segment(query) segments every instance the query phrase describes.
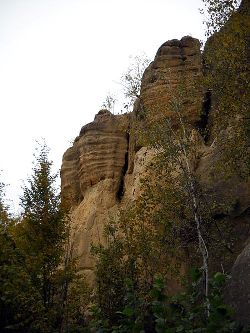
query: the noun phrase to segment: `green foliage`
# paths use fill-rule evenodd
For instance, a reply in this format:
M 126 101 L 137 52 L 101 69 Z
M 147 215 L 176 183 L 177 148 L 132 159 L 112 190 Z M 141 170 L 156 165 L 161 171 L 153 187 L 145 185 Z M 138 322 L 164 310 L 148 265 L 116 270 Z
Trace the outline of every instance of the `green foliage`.
M 220 16 L 224 14 L 223 10 L 218 8 L 219 4 L 230 7 L 230 18 L 220 30 L 208 39 L 204 51 L 204 59 L 206 71 L 205 82 L 205 86 L 211 92 L 212 100 L 212 108 L 210 112 L 210 120 L 208 130 L 208 136 L 211 143 L 217 136 L 217 146 L 221 153 L 214 166 L 215 173 L 219 177 L 214 179 L 215 183 L 220 178 L 227 179 L 236 174 L 241 180 L 249 176 L 250 165 L 247 152 L 249 144 L 248 140 L 250 131 L 249 114 L 249 98 L 250 94 L 249 71 L 249 37 L 250 23 L 249 16 L 247 12 L 247 1 L 243 0 L 238 10 L 235 11 L 236 5 L 236 1 L 206 1 L 215 13 Z M 213 24 L 217 25 L 216 20 Z
M 39 296 L 36 290 L 32 285 L 29 275 L 25 269 L 25 265 L 24 260 L 20 252 L 16 247 L 10 232 L 9 228 L 0 226 L 0 285 L 0 328 L 1 332 L 26 332 L 26 328 L 30 323 L 31 321 L 38 322 L 41 314 L 38 307 L 42 306 Z
M 201 13 L 204 15 L 205 14 L 206 19 L 204 22 L 206 25 L 207 30 L 206 33 L 207 36 L 210 36 L 221 29 L 223 27 L 230 17 L 236 10 L 239 5 L 240 0 L 202 0 L 205 6 L 205 11 L 201 9 Z
M 165 284 L 162 277 L 157 277 L 155 281 L 152 293 L 156 299 L 153 302 L 153 313 L 156 319 L 156 333 L 174 333 L 181 332 L 190 333 L 199 332 L 216 333 L 214 332 L 235 333 L 242 332 L 242 328 L 232 320 L 232 310 L 225 305 L 223 301 L 223 288 L 227 277 L 218 271 L 209 282 L 210 284 L 210 297 L 209 295 L 210 312 L 209 316 L 206 315 L 207 307 L 207 300 L 202 298 L 200 282 L 202 274 L 200 270 L 195 269 L 190 272 L 191 281 L 186 286 L 186 291 L 171 297 L 167 297 L 164 293 Z
M 122 75 L 121 79 L 121 83 L 123 87 L 125 97 L 126 97 L 128 101 L 126 107 L 127 108 L 133 106 L 134 103 L 137 98 L 139 98 L 140 93 L 142 76 L 143 76 L 145 70 L 148 66 L 150 62 L 146 55 L 142 54 L 137 56 L 131 57 L 132 59 L 131 63 L 129 67 L 126 72 Z
M 4 201 L 4 185 L 2 182 L 0 185 L 0 332 L 26 332 L 25 328 L 32 320 L 36 321 L 39 320 L 39 308 L 41 304 L 39 297 L 31 282 L 30 277 L 25 268 L 25 261 L 19 249 L 17 248 L 13 237 L 14 221 L 10 216 L 8 209 Z
M 112 333 L 124 333 L 128 332 L 135 333 L 143 333 L 144 331 L 143 326 L 144 328 L 144 322 L 145 313 L 141 310 L 143 309 L 144 301 L 136 297 L 136 291 L 134 287 L 134 282 L 130 279 L 126 279 L 125 282 L 126 291 L 125 296 L 125 306 L 123 310 L 117 312 L 120 316 L 119 325 L 112 327 Z
M 0 229 L 0 309 L 0 332 L 51 333 L 58 332 L 79 333 L 84 331 L 85 324 L 84 319 L 84 311 L 89 299 L 89 291 L 83 276 L 78 273 L 77 258 L 73 259 L 72 255 L 73 245 L 70 240 L 70 221 L 67 208 L 62 205 L 55 187 L 56 176 L 51 173 L 52 163 L 48 158 L 48 149 L 45 144 L 38 152 L 33 169 L 33 174 L 24 188 L 24 193 L 21 201 L 23 209 L 23 213 L 18 224 L 10 219 L 5 204 L 0 205 L 1 220 Z M 3 189 L 1 185 L 1 194 Z M 2 195 L 0 201 L 2 203 Z
M 6 205 L 5 200 L 5 193 L 4 188 L 5 190 L 5 184 L 1 182 L 0 183 L 0 223 L 1 227 L 6 227 L 9 221 L 9 217 L 8 208 Z
M 96 301 L 104 316 L 113 324 L 119 323 L 121 319 L 117 312 L 127 307 L 127 293 L 128 295 L 127 281 L 131 281 L 133 286 L 132 290 L 136 298 L 144 301 L 136 304 L 137 313 L 144 313 L 150 297 L 150 291 L 154 277 L 157 272 L 162 272 L 165 276 L 168 271 L 169 277 L 173 275 L 177 281 L 176 275 L 180 268 L 178 256 L 176 249 L 173 244 L 177 244 L 178 239 L 174 239 L 171 229 L 172 225 L 165 224 L 161 217 L 157 216 L 157 220 L 154 219 L 151 206 L 154 202 L 142 195 L 141 201 L 125 212 L 121 212 L 120 221 L 112 221 L 106 226 L 107 246 L 97 246 L 93 248 L 93 254 L 97 257 L 96 274 L 97 289 Z
M 88 326 L 91 332 L 104 333 L 109 332 L 109 323 L 107 319 L 105 319 L 102 313 L 100 308 L 96 305 L 94 303 L 91 308 L 91 316 L 92 318 Z
M 114 113 L 115 106 L 116 100 L 116 99 L 114 95 L 110 93 L 109 92 L 105 99 L 101 107 L 104 109 L 106 109 L 112 113 L 113 115 Z
M 110 247 L 106 249 L 102 246 L 93 248 L 93 252 L 98 258 L 98 262 L 96 274 L 97 290 L 97 299 L 98 305 L 102 312 L 104 318 L 114 323 L 116 322 L 117 314 L 118 309 L 123 305 L 123 301 L 125 292 L 124 283 L 124 263 L 122 259 L 123 255 L 123 251 L 122 242 L 116 240 Z
M 20 226 L 19 245 L 23 252 L 26 260 L 26 264 L 34 284 L 40 292 L 45 308 L 50 308 L 54 301 L 55 293 L 53 286 L 54 280 L 57 280 L 57 268 L 60 264 L 63 253 L 66 234 L 65 216 L 60 205 L 60 196 L 56 193 L 55 184 L 56 176 L 51 173 L 52 162 L 48 158 L 48 148 L 44 144 L 38 153 L 33 170 L 33 174 L 28 181 L 28 185 L 24 186 L 23 191 L 23 195 L 21 199 L 21 205 L 24 211 L 22 215 L 22 221 Z
M 202 281 L 202 271 L 196 268 L 190 271 L 189 279 L 186 282 L 185 291 L 178 293 L 173 296 L 169 296 L 166 292 L 165 278 L 159 274 L 155 277 L 150 294 L 151 301 L 147 304 L 147 312 L 142 311 L 141 300 L 135 296 L 133 288 L 133 282 L 129 280 L 126 281 L 127 284 L 126 303 L 125 307 L 118 311 L 120 318 L 115 326 L 107 320 L 104 319 L 101 309 L 97 307 L 93 307 L 91 327 L 96 332 L 108 332 L 117 333 L 136 332 L 141 333 L 145 332 L 160 333 L 202 333 L 239 333 L 247 332 L 238 324 L 232 319 L 233 311 L 223 302 L 223 289 L 228 276 L 218 272 L 209 280 L 210 288 L 209 302 L 210 306 L 209 313 L 207 317 L 207 299 L 204 298 L 201 285 Z
M 164 295 L 165 287 L 165 283 L 163 277 L 160 275 L 156 275 L 151 294 L 153 299 L 152 304 L 152 311 L 155 318 L 155 329 L 157 333 L 163 332 L 166 326 L 166 321 L 165 319 L 167 311 L 165 303 L 167 299 L 165 293 Z
M 117 330 L 132 330 L 137 318 L 137 313 L 150 313 L 148 307 L 153 301 L 153 310 L 155 314 L 155 332 L 240 332 L 240 328 L 231 321 L 231 313 L 223 303 L 221 284 L 225 278 L 218 273 L 210 281 L 208 267 L 214 272 L 214 267 L 224 261 L 227 252 L 232 252 L 231 246 L 233 234 L 226 223 L 222 226 L 214 219 L 211 212 L 217 204 L 212 197 L 207 196 L 195 175 L 198 150 L 201 138 L 186 119 L 186 108 L 193 82 L 188 80 L 188 90 L 187 79 L 171 94 L 166 110 L 161 110 L 156 114 L 144 109 L 141 124 L 143 145 L 149 145 L 157 151 L 157 156 L 147 168 L 147 175 L 142 182 L 142 195 L 126 212 L 122 212 L 118 222 L 107 225 L 107 247 L 96 253 L 98 258 L 97 267 L 97 280 L 99 288 L 97 292 L 97 301 L 100 313 L 108 322 L 110 331 L 113 323 Z M 221 33 L 229 31 L 222 39 L 222 44 L 218 43 L 216 49 L 205 50 L 205 57 L 208 67 L 208 83 L 211 90 L 213 100 L 209 138 L 211 142 L 222 126 L 225 135 L 218 135 L 224 163 L 221 164 L 227 176 L 220 172 L 220 168 L 216 164 L 215 171 L 224 179 L 228 179 L 231 166 L 240 174 L 248 175 L 243 152 L 247 142 L 245 121 L 249 110 L 247 82 L 246 57 L 246 34 L 249 29 L 239 32 L 240 26 L 237 16 L 232 16 L 238 23 L 232 30 L 226 27 L 222 29 Z M 193 272 L 193 280 L 187 291 L 171 298 L 165 294 L 165 281 L 178 280 L 192 263 L 202 268 Z M 135 308 L 126 302 L 126 290 L 124 286 L 127 279 L 132 281 Z M 152 294 L 153 278 L 157 272 L 163 277 L 155 281 Z M 225 48 L 230 51 L 231 44 L 234 49 L 225 56 Z M 232 36 L 241 43 L 236 46 L 236 42 L 231 40 Z M 243 26 L 247 27 L 249 23 L 243 18 Z M 226 150 L 223 151 L 225 137 L 227 140 Z M 167 282 L 167 289 L 172 290 Z M 193 84 L 194 91 L 198 88 Z

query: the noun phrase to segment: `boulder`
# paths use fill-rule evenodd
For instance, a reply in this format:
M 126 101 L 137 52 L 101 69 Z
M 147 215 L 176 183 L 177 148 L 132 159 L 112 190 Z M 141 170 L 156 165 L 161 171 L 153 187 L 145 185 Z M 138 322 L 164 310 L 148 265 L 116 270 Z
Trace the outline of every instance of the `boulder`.
M 228 302 L 232 307 L 235 311 L 235 317 L 241 324 L 246 325 L 250 325 L 250 242 L 240 254 L 237 258 L 233 266 L 231 274 L 231 278 L 228 285 L 226 298 Z

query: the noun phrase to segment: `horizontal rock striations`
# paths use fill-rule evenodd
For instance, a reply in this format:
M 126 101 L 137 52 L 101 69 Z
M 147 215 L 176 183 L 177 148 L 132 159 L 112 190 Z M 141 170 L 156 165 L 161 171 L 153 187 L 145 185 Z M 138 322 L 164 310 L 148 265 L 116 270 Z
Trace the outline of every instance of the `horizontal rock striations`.
M 100 181 L 106 179 L 113 179 L 114 192 L 118 191 L 121 178 L 125 168 L 128 145 L 128 142 L 126 130 L 123 129 L 125 117 L 121 118 L 113 116 L 108 110 L 101 110 L 96 116 L 93 122 L 82 127 L 79 135 L 75 140 L 74 144 L 64 153 L 61 171 L 61 177 L 62 195 L 63 199 L 67 199 L 73 205 L 80 203 L 84 197 L 86 190 L 96 184 Z
M 248 165 L 241 158 L 250 154 L 246 148 L 243 152 L 238 136 L 239 129 L 236 122 L 240 119 L 245 130 L 245 115 L 241 108 L 237 108 L 237 116 L 233 117 L 233 122 L 227 123 L 227 113 L 218 108 L 214 100 L 214 89 L 205 91 L 200 44 L 198 40 L 188 36 L 178 40 L 174 39 L 163 44 L 157 52 L 154 60 L 146 70 L 142 78 L 141 93 L 135 104 L 133 112 L 129 115 L 115 116 L 106 110 L 101 110 L 96 116 L 93 122 L 82 127 L 79 135 L 72 146 L 64 153 L 61 172 L 61 180 L 62 198 L 70 202 L 72 209 L 72 237 L 75 253 L 80 257 L 80 266 L 90 281 L 93 280 L 95 260 L 91 255 L 91 244 L 101 243 L 105 244 L 106 240 L 103 231 L 110 218 L 117 217 L 120 209 L 125 210 L 140 195 L 141 187 L 140 179 L 146 174 L 148 165 L 155 156 L 155 151 L 138 142 L 138 127 L 146 132 L 151 117 L 154 122 L 161 125 L 161 119 L 167 116 L 173 121 L 173 130 L 180 122 L 172 107 L 174 103 L 182 105 L 181 116 L 187 125 L 192 128 L 193 141 L 192 170 L 196 180 L 209 202 L 211 218 L 215 219 L 222 230 L 224 222 L 231 223 L 233 232 L 238 236 L 237 245 L 233 244 L 236 253 L 230 255 L 230 262 L 228 268 L 241 250 L 244 242 L 249 235 L 249 231 L 244 232 L 249 227 L 250 191 L 249 174 L 244 174 L 239 172 Z M 232 171 L 226 172 L 227 156 L 232 157 L 232 161 L 236 162 Z M 237 154 L 232 153 L 229 143 L 235 141 L 234 150 Z M 221 86 L 221 96 L 225 96 L 226 90 Z M 249 102 L 244 111 L 249 111 Z M 220 111 L 216 119 L 216 108 Z M 225 122 L 224 128 L 220 125 Z
M 128 148 L 127 134 L 125 129 L 128 124 L 125 116 L 115 116 L 106 110 L 101 110 L 96 116 L 93 122 L 84 126 L 81 130 L 72 147 L 71 147 L 64 153 L 61 171 L 62 187 L 62 197 L 68 200 L 73 204 L 79 204 L 84 197 L 86 190 L 100 181 L 106 179 L 114 179 L 114 192 L 119 191 L 123 176 L 127 168 L 127 163 L 129 166 L 129 173 L 133 173 L 133 162 L 135 151 L 139 148 L 135 148 L 136 142 L 132 137 Z M 142 81 L 140 98 L 136 108 L 140 111 L 141 107 L 153 114 L 164 114 L 164 110 L 168 107 L 170 99 L 180 87 L 185 80 L 188 80 L 188 93 L 178 98 L 185 98 L 185 116 L 191 124 L 200 121 L 202 93 L 201 88 L 197 89 L 197 85 L 201 76 L 201 59 L 200 44 L 198 40 L 188 36 L 178 40 L 172 40 L 165 43 L 158 50 L 154 60 L 145 71 Z
M 143 108 L 155 114 L 160 115 L 168 105 L 171 97 L 178 89 L 184 77 L 189 82 L 188 91 L 185 98 L 186 111 L 185 115 L 190 123 L 198 122 L 201 111 L 201 89 L 196 88 L 197 83 L 201 76 L 201 57 L 199 41 L 191 37 L 185 37 L 180 40 L 172 40 L 165 43 L 159 48 L 154 60 L 145 71 L 142 81 L 141 94 L 135 106 L 135 110 L 130 117 L 126 116 L 115 116 L 106 110 L 101 110 L 96 116 L 93 122 L 82 127 L 79 135 L 75 140 L 72 146 L 64 153 L 61 171 L 61 182 L 62 198 L 68 201 L 72 207 L 72 229 L 75 253 L 80 257 L 80 266 L 89 278 L 89 281 L 93 279 L 94 260 L 91 254 L 91 243 L 105 243 L 103 232 L 105 225 L 111 217 L 116 215 L 120 209 L 125 209 L 135 199 L 140 195 L 140 179 L 146 173 L 147 165 L 155 155 L 154 151 L 144 147 L 139 147 L 134 136 L 133 125 L 137 126 L 137 116 L 139 111 Z M 129 128 L 133 128 L 129 137 L 127 133 Z M 199 104 L 196 103 L 195 96 L 199 96 Z
M 174 99 L 180 99 L 185 101 L 185 110 L 182 115 L 190 123 L 194 124 L 200 120 L 203 92 L 201 87 L 202 69 L 202 60 L 199 40 L 187 36 L 179 40 L 175 39 L 165 42 L 158 50 L 154 60 L 145 71 L 142 80 L 140 99 L 145 110 L 155 115 L 167 112 L 170 117 L 173 112 L 169 102 Z

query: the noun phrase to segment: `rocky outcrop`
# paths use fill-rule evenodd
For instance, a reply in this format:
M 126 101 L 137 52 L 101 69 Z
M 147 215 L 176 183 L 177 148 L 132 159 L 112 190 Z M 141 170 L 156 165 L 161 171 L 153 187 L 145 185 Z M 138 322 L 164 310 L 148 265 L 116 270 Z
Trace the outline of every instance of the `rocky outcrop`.
M 102 110 L 96 116 L 93 122 L 84 126 L 81 130 L 73 145 L 65 152 L 61 171 L 62 187 L 62 196 L 73 204 L 79 204 L 84 197 L 85 191 L 102 180 L 107 179 L 114 179 L 114 190 L 117 191 L 122 177 L 126 172 L 128 162 L 132 166 L 131 159 L 134 159 L 135 147 L 135 141 L 132 136 L 129 141 L 129 152 L 128 149 L 128 137 L 127 132 L 128 124 L 126 116 L 115 116 L 106 110 Z M 178 40 L 172 40 L 165 43 L 161 46 L 157 52 L 154 60 L 145 71 L 142 81 L 140 98 L 135 107 L 135 113 L 140 111 L 142 107 L 151 113 L 156 113 L 161 114 L 168 105 L 170 99 L 177 90 L 180 89 L 184 82 L 188 81 L 188 90 L 190 94 L 185 93 L 185 118 L 187 118 L 188 122 L 194 124 L 200 120 L 202 104 L 202 90 L 198 84 L 201 77 L 201 59 L 200 44 L 198 40 L 188 36 Z M 133 168 L 130 168 L 129 173 L 133 172 Z M 127 153 L 129 153 L 129 159 Z
M 219 227 L 223 229 L 223 223 L 230 221 L 231 231 L 233 241 L 229 244 L 232 250 L 230 256 L 230 265 L 225 268 L 232 272 L 225 296 L 226 300 L 235 310 L 235 317 L 243 324 L 250 324 L 250 247 L 249 243 L 250 229 L 250 175 L 249 168 L 250 142 L 249 138 L 250 128 L 249 116 L 250 112 L 249 75 L 249 60 L 250 2 L 246 0 L 242 0 L 238 11 L 234 13 L 220 31 L 208 39 L 203 55 L 205 64 L 207 85 L 210 89 L 210 102 L 209 118 L 207 124 L 207 134 L 206 143 L 202 150 L 196 172 L 199 182 L 206 193 L 206 197 L 212 204 L 210 205 L 213 216 L 217 221 Z
M 128 164 L 128 118 L 126 115 L 122 116 L 115 116 L 106 110 L 101 110 L 95 117 L 94 121 L 82 127 L 79 135 L 75 140 L 72 146 L 64 153 L 61 171 L 61 179 L 62 199 L 67 201 L 72 208 L 71 221 L 71 225 L 72 239 L 75 255 L 79 257 L 79 263 L 80 267 L 87 277 L 89 282 L 93 281 L 94 260 L 91 254 L 91 245 L 100 243 L 105 244 L 104 228 L 111 218 L 117 215 L 119 209 L 124 208 L 136 198 L 137 198 L 140 192 L 140 178 L 144 174 L 148 162 L 152 159 L 154 152 L 147 148 L 142 148 L 138 152 L 133 154 L 135 165 L 131 173 L 126 172 Z
M 250 324 L 250 316 L 249 318 L 250 310 L 250 244 L 248 244 L 240 254 L 237 258 L 233 266 L 231 274 L 231 278 L 228 285 L 227 291 L 226 298 L 228 302 L 236 312 L 235 311 L 235 316 L 237 320 L 243 325 Z
M 61 171 L 62 197 L 67 200 L 73 205 L 79 204 L 83 199 L 87 190 L 102 180 L 107 179 L 112 179 L 113 192 L 117 194 L 123 176 L 126 171 L 128 142 L 126 127 L 126 116 L 120 117 L 112 115 L 108 110 L 101 110 L 96 116 L 94 121 L 82 127 L 79 135 L 75 140 L 73 146 L 66 151 L 63 157 L 63 161 Z
M 199 40 L 187 36 L 179 40 L 172 40 L 165 43 L 158 50 L 154 60 L 146 70 L 143 76 L 140 96 L 136 102 L 132 115 L 115 116 L 106 110 L 99 111 L 93 122 L 83 127 L 73 145 L 64 154 L 61 172 L 62 188 L 62 198 L 70 202 L 72 209 L 72 239 L 75 251 L 80 259 L 80 266 L 90 280 L 93 280 L 94 259 L 91 255 L 91 243 L 105 243 L 104 228 L 110 218 L 117 216 L 120 209 L 125 209 L 140 195 L 140 178 L 145 174 L 147 166 L 155 155 L 154 151 L 139 145 L 136 138 L 133 134 L 135 120 L 143 123 L 142 129 L 146 130 L 146 122 L 143 111 L 148 112 L 160 121 L 161 115 L 168 116 L 175 120 L 169 104 L 173 98 L 180 102 L 184 107 L 182 115 L 186 122 L 192 127 L 195 140 L 194 146 L 193 169 L 203 190 L 216 204 L 211 210 L 213 215 L 220 220 L 225 217 L 237 223 L 242 220 L 245 226 L 249 221 L 250 193 L 250 182 L 235 172 L 224 178 L 223 149 L 225 141 L 231 140 L 230 128 L 226 127 L 222 130 L 214 130 L 216 124 L 204 118 L 204 108 L 210 108 L 210 92 L 206 92 L 202 84 L 202 61 Z M 209 140 L 202 134 L 209 124 L 211 134 Z M 240 240 L 242 244 L 248 236 L 246 232 Z M 228 114 L 220 114 L 222 118 L 226 118 Z M 221 166 L 216 165 L 219 160 Z M 210 117 L 207 111 L 206 118 Z
M 184 99 L 185 111 L 182 116 L 190 123 L 194 124 L 200 121 L 201 111 L 201 105 L 203 97 L 203 93 L 202 86 L 200 81 L 202 76 L 202 61 L 199 40 L 186 35 L 180 40 L 174 39 L 166 42 L 159 48 L 153 61 L 146 70 L 143 76 L 142 81 L 140 98 L 144 109 L 156 115 L 161 113 L 165 114 L 166 109 L 170 110 L 169 101 L 172 97 Z M 170 117 L 172 112 L 167 111 Z
M 94 280 L 94 275 L 93 271 L 95 266 L 95 261 L 91 253 L 91 245 L 106 244 L 106 240 L 104 232 L 105 227 L 110 220 L 111 219 L 116 217 L 120 209 L 124 209 L 140 195 L 140 180 L 143 175 L 145 175 L 147 165 L 154 156 L 154 151 L 146 148 L 143 148 L 135 154 L 135 166 L 131 174 L 126 174 L 123 181 L 124 191 L 122 198 L 117 198 L 116 192 L 117 186 L 117 180 L 110 178 L 103 179 L 94 185 L 85 190 L 85 194 L 83 199 L 73 210 L 71 218 L 72 220 L 72 240 L 75 253 L 79 258 L 79 262 L 80 268 L 84 273 L 90 283 Z
M 73 246 L 75 255 L 78 256 L 80 268 L 83 271 L 89 282 L 92 282 L 94 278 L 93 272 L 94 266 L 94 259 L 91 254 L 91 245 L 94 244 L 96 245 L 100 243 L 105 245 L 106 241 L 104 234 L 104 229 L 106 224 L 109 220 L 117 211 L 116 202 L 117 204 L 116 193 L 116 180 L 108 177 L 107 179 L 101 180 L 97 183 L 86 190 L 83 200 L 76 206 L 71 215 L 72 223 L 71 229 Z
M 141 132 L 145 131 L 150 125 L 151 121 L 160 123 L 164 121 L 164 117 L 171 119 L 173 126 L 178 126 L 179 122 L 178 116 L 173 105 L 176 102 L 186 107 L 181 111 L 183 120 L 197 127 L 201 121 L 204 90 L 202 83 L 202 59 L 199 40 L 186 35 L 180 40 L 175 39 L 168 41 L 161 45 L 156 54 L 154 59 L 145 71 L 142 78 L 140 95 L 134 106 L 134 113 L 131 118 L 138 118 L 142 128 Z M 134 153 L 140 146 L 135 138 L 131 137 L 129 148 L 129 173 L 133 168 L 133 159 Z M 146 116 L 147 120 L 143 121 Z
M 220 31 L 211 36 L 206 43 L 203 55 L 205 72 L 205 82 L 209 90 L 210 108 L 207 112 L 206 144 L 202 153 L 197 170 L 199 180 L 206 193 L 216 203 L 213 214 L 234 217 L 246 214 L 250 204 L 250 175 L 249 171 L 250 137 L 249 107 L 250 103 L 249 77 L 250 73 L 249 62 L 249 36 L 250 26 L 249 1 L 243 0 L 238 11 L 233 14 Z

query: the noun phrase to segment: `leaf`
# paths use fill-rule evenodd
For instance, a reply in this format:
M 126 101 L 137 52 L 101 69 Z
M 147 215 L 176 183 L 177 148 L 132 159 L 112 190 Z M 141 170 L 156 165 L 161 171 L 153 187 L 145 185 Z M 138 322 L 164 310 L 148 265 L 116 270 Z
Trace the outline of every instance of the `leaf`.
M 214 275 L 213 279 L 215 283 L 219 285 L 223 285 L 225 283 L 226 279 L 225 274 L 221 273 L 222 272 L 218 272 Z
M 201 278 L 202 274 L 201 270 L 196 267 L 195 268 L 191 268 L 190 272 L 189 273 L 190 276 L 193 282 L 199 282 L 197 281 Z
M 132 317 L 134 314 L 134 310 L 130 307 L 126 307 L 122 312 L 123 315 L 128 317 Z

